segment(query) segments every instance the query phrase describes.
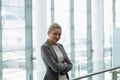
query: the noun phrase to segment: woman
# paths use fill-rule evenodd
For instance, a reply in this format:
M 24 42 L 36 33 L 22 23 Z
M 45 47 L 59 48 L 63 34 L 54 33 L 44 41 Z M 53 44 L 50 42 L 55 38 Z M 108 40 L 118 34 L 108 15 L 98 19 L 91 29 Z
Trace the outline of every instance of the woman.
M 44 77 L 44 80 L 69 80 L 69 76 L 68 73 L 72 68 L 72 64 L 66 53 L 66 52 L 62 44 L 58 43 L 57 43 L 61 37 L 61 35 L 62 29 L 58 23 L 54 23 L 49 27 L 48 32 L 48 38 L 46 42 L 41 46 L 41 55 L 46 67 L 46 73 Z

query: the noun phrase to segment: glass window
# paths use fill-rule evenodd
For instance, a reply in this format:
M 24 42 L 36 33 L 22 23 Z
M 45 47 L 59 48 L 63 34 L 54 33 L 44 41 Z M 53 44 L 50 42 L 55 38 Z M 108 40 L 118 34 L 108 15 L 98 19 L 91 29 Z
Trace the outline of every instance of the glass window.
M 74 3 L 74 12 L 75 16 L 74 14 L 75 18 L 74 20 L 75 26 L 74 24 L 75 28 L 75 56 L 76 70 L 76 74 L 75 72 L 77 78 L 77 76 L 85 75 L 87 72 L 87 58 L 86 53 L 87 49 L 86 51 L 87 46 L 86 42 L 87 36 L 87 32 L 86 17 L 87 16 L 86 9 L 86 0 L 75 0 Z
M 26 66 L 25 51 L 25 21 L 23 17 L 24 17 L 24 8 L 23 3 L 24 5 L 23 1 L 25 0 L 10 0 L 12 1 L 6 0 L 2 0 L 2 29 L 3 27 L 2 32 L 2 39 L 3 55 L 3 61 L 2 59 L 3 63 L 3 80 L 26 80 L 26 69 L 25 64 Z

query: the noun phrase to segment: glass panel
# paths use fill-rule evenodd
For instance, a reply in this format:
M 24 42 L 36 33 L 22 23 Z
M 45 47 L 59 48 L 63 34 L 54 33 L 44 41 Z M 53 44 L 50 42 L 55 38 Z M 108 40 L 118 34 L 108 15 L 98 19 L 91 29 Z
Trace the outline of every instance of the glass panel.
M 18 51 L 13 51 L 3 52 L 3 80 L 26 80 L 26 76 L 24 75 L 26 75 L 25 68 L 25 51 L 20 51 L 16 50 Z
M 111 59 L 112 55 L 111 57 L 112 52 L 111 54 L 112 49 L 111 51 L 112 47 L 112 24 L 111 26 L 112 18 L 112 0 L 104 0 L 104 41 L 105 55 L 105 59 L 104 57 L 105 63 L 105 69 L 113 67 L 110 65 L 112 65 L 111 63 Z M 106 5 L 107 3 L 108 5 Z M 108 4 L 108 3 L 109 3 L 110 4 Z
M 86 11 L 86 0 L 75 0 L 75 5 L 74 3 L 75 8 L 74 6 L 75 16 L 75 53 L 76 51 L 75 55 L 76 69 L 76 77 L 79 76 L 87 74 L 87 53 L 86 55 L 87 48 L 86 50 L 87 46 L 86 42 L 87 38 L 87 32 L 86 34 L 87 30 L 87 29 L 86 25 L 87 27 L 86 23 L 87 19 L 86 21 L 86 14 L 87 16 Z
M 34 53 L 33 58 L 33 80 L 37 80 L 37 75 L 36 62 L 36 51 L 34 51 L 33 55 Z M 42 68 L 42 67 L 41 66 L 41 68 Z M 40 75 L 41 75 L 41 74 L 40 73 Z M 41 78 L 41 80 L 42 80 L 42 79 Z
M 3 77 L 4 79 L 15 80 L 19 80 L 17 79 L 21 80 L 25 80 L 25 43 L 24 30 L 13 30 L 15 29 L 9 30 L 11 29 L 7 30 L 4 29 L 3 32 L 3 42 L 2 40 L 3 48 Z
M 6 7 L 3 7 L 2 10 L 2 27 L 5 28 L 24 28 L 24 24 L 25 25 L 23 16 L 16 13 L 17 11 L 11 11 L 7 9 L 6 11 Z M 15 9 L 17 8 L 12 8 L 12 7 L 9 9 Z M 22 10 L 19 11 L 20 13 L 21 11 Z
M 10 1 L 8 0 L 4 0 L 2 4 L 3 4 L 2 7 L 2 14 L 1 12 L 2 16 L 2 27 L 5 28 L 24 28 L 25 24 L 24 19 L 24 10 L 23 1 L 25 0 L 19 0 L 21 1 L 17 0 Z
M 3 29 L 2 34 L 3 32 L 2 37 L 3 54 L 2 58 L 3 56 L 3 80 L 26 80 L 26 69 L 25 64 L 26 66 L 25 61 L 26 63 L 25 58 L 25 27 L 24 10 L 24 0 L 2 0 L 2 27 Z
M 11 51 L 16 50 L 14 51 L 18 50 L 22 50 L 25 49 L 25 33 L 23 29 L 18 29 L 20 30 L 16 29 L 3 29 L 3 42 L 2 40 L 3 47 L 3 51 L 9 51 L 13 50 Z

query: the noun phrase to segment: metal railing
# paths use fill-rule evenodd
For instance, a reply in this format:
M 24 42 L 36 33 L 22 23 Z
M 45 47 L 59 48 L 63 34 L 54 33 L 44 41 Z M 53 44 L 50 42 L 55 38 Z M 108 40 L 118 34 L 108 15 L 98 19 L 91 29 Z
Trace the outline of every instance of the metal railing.
M 71 79 L 72 80 L 77 80 L 90 77 L 98 74 L 104 73 L 110 71 L 113 73 L 112 74 L 112 80 L 117 80 L 117 71 L 114 71 L 112 72 L 112 70 L 115 70 L 120 68 L 120 66 L 116 67 L 104 70 L 98 72 L 92 73 L 91 73 L 87 75 L 82 76 Z

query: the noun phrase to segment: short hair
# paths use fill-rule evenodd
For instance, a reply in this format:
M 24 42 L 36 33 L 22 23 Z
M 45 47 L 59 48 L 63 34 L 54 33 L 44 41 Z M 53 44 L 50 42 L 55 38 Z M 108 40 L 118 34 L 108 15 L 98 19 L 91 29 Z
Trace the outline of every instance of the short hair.
M 48 31 L 53 31 L 55 29 L 62 29 L 60 25 L 57 23 L 52 23 L 48 29 Z

